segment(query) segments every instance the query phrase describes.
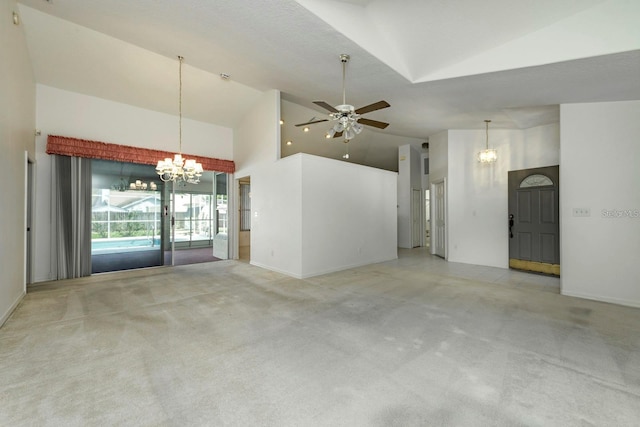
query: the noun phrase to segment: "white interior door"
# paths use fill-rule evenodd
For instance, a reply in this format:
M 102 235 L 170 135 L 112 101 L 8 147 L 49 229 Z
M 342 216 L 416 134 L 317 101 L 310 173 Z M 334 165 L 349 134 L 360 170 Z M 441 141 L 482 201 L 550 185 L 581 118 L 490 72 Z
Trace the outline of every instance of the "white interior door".
M 446 258 L 446 223 L 445 208 L 446 204 L 445 195 L 445 183 L 443 180 L 442 182 L 434 183 L 431 190 L 433 200 L 432 203 L 433 208 L 432 221 L 434 228 L 433 227 L 432 243 L 434 248 L 433 253 L 441 257 Z
M 421 190 L 417 189 L 413 189 L 412 192 L 412 247 L 418 247 L 422 246 L 422 213 Z
M 425 192 L 425 211 L 424 209 L 425 215 L 424 222 L 425 228 L 424 232 L 425 234 L 425 246 L 429 247 L 431 240 L 431 229 L 430 220 L 431 216 L 430 195 L 430 191 L 428 188 Z

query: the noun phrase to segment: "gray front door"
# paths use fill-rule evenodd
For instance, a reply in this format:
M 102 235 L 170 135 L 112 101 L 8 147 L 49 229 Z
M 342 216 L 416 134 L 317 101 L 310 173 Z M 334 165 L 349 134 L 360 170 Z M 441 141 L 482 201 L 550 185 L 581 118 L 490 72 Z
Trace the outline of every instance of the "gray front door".
M 513 171 L 508 172 L 509 202 L 509 215 L 508 219 L 509 235 L 509 264 L 510 268 L 560 275 L 559 234 L 559 166 Z

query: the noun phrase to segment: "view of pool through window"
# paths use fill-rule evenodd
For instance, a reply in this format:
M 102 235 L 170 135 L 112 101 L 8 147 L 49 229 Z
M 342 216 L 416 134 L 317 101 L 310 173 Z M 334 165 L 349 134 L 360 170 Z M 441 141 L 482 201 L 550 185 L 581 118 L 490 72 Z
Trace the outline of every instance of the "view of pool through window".
M 161 233 L 161 199 L 159 191 L 151 191 L 100 189 L 94 188 L 92 195 L 92 254 L 97 254 L 155 249 L 160 249 Z

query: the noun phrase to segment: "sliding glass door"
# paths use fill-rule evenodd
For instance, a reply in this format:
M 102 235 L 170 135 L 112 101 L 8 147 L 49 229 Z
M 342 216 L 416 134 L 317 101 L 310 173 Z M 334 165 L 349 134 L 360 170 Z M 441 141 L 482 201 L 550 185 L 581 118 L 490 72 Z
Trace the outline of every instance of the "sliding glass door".
M 212 246 L 214 226 L 213 205 L 213 196 L 210 194 L 203 194 L 181 191 L 176 191 L 175 196 L 175 237 L 176 249 L 191 247 L 195 247 Z
M 98 160 L 92 160 L 92 166 L 91 265 L 93 273 L 163 265 L 173 265 L 200 262 L 208 256 L 211 260 L 228 258 L 227 224 L 227 173 L 204 172 L 199 184 L 171 183 L 160 182 L 153 166 Z
M 91 267 L 92 273 L 121 270 L 162 265 L 162 183 L 157 181 L 157 176 L 152 166 L 123 163 L 110 161 L 93 160 L 92 167 L 91 240 Z

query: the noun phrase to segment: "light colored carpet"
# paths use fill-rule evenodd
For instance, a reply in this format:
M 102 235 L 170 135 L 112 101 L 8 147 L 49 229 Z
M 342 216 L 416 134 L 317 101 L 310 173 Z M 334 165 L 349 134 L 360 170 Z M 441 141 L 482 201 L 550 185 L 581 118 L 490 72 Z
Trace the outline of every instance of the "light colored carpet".
M 560 296 L 557 279 L 505 270 L 447 263 L 420 250 L 402 251 L 398 260 L 299 281 L 243 263 L 230 261 L 108 274 L 35 287 L 0 331 L 0 425 L 102 426 L 111 425 L 160 426 L 395 426 L 431 425 L 436 426 L 636 426 L 640 424 L 640 310 Z

